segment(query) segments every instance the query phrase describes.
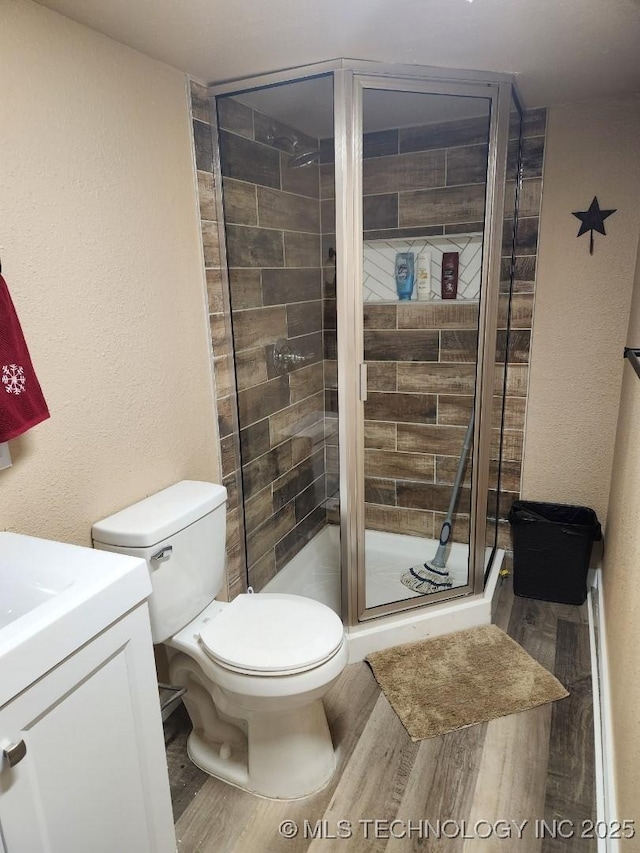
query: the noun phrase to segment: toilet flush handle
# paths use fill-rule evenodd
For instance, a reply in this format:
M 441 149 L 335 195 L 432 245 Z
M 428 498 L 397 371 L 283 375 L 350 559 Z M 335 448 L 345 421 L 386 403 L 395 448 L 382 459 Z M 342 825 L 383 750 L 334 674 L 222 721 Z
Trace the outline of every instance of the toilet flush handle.
M 155 554 L 151 556 L 151 561 L 158 563 L 166 561 L 171 557 L 172 550 L 173 550 L 171 545 L 164 547 Z

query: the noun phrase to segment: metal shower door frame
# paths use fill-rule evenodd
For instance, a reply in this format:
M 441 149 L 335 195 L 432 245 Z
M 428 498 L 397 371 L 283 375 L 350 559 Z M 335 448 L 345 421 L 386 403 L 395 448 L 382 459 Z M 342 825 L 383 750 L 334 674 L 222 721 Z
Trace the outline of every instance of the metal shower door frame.
M 334 105 L 337 310 L 342 616 L 346 627 L 365 621 L 483 592 L 486 520 L 502 235 L 500 215 L 504 202 L 511 93 L 516 89 L 511 75 L 355 60 L 337 59 L 248 78 L 227 81 L 208 87 L 213 106 L 215 97 L 332 74 L 334 82 Z M 477 361 L 470 522 L 470 575 L 468 584 L 455 590 L 367 609 L 365 604 L 364 505 L 364 409 L 360 391 L 363 338 L 362 252 L 362 94 L 364 87 L 431 94 L 447 94 L 491 99 L 491 114 L 485 208 L 482 275 Z M 221 181 L 219 158 L 215 161 L 216 193 L 220 205 Z M 221 246 L 225 245 L 224 230 L 221 222 Z
M 338 399 L 340 455 L 340 499 L 343 619 L 349 625 L 484 591 L 486 519 L 489 475 L 502 232 L 499 214 L 503 209 L 512 82 L 473 74 L 451 79 L 446 71 L 430 74 L 431 69 L 411 68 L 410 76 L 397 67 L 373 69 L 354 62 L 354 67 L 334 71 L 335 146 L 338 349 Z M 483 254 L 476 371 L 474 430 L 470 520 L 469 579 L 465 586 L 432 595 L 366 608 L 364 461 L 364 406 L 361 367 L 364 363 L 363 320 L 363 222 L 362 199 L 362 101 L 364 89 L 373 89 L 484 98 L 491 102 L 483 242 Z

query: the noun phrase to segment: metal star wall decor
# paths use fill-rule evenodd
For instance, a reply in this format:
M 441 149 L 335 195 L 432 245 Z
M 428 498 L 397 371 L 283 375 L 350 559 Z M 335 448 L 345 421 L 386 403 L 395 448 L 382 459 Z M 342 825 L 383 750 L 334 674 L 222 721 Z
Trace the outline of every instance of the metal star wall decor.
M 593 232 L 596 231 L 606 236 L 604 225 L 604 220 L 617 211 L 615 209 L 605 210 L 600 209 L 597 197 L 594 197 L 588 210 L 581 212 L 573 212 L 573 215 L 581 220 L 581 225 L 577 236 L 579 237 L 587 232 L 590 232 L 590 254 L 593 254 L 594 244 Z

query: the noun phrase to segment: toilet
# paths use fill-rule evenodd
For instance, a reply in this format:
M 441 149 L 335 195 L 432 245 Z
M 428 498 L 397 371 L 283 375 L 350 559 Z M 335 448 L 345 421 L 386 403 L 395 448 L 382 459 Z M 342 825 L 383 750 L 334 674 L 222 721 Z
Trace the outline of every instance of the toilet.
M 323 694 L 334 684 L 348 661 L 343 626 L 339 618 L 328 606 L 302 596 L 264 593 L 241 594 L 229 603 L 215 600 L 225 582 L 226 488 L 205 482 L 181 481 L 93 525 L 93 547 L 140 557 L 147 561 L 153 590 L 148 602 L 153 641 L 167 646 L 171 682 L 187 690 L 183 699 L 193 725 L 187 747 L 190 759 L 207 773 L 257 795 L 281 800 L 306 797 L 325 786 L 335 771 L 335 754 L 322 701 Z

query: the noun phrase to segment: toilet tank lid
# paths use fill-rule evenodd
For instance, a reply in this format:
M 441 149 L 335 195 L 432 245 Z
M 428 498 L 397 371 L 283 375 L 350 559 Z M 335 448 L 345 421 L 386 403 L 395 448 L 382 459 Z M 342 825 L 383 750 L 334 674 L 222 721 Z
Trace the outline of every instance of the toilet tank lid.
M 170 537 L 214 510 L 226 501 L 227 493 L 223 486 L 206 482 L 185 480 L 177 483 L 130 506 L 94 524 L 92 528 L 92 537 L 94 542 L 127 548 L 141 548 L 150 547 Z

